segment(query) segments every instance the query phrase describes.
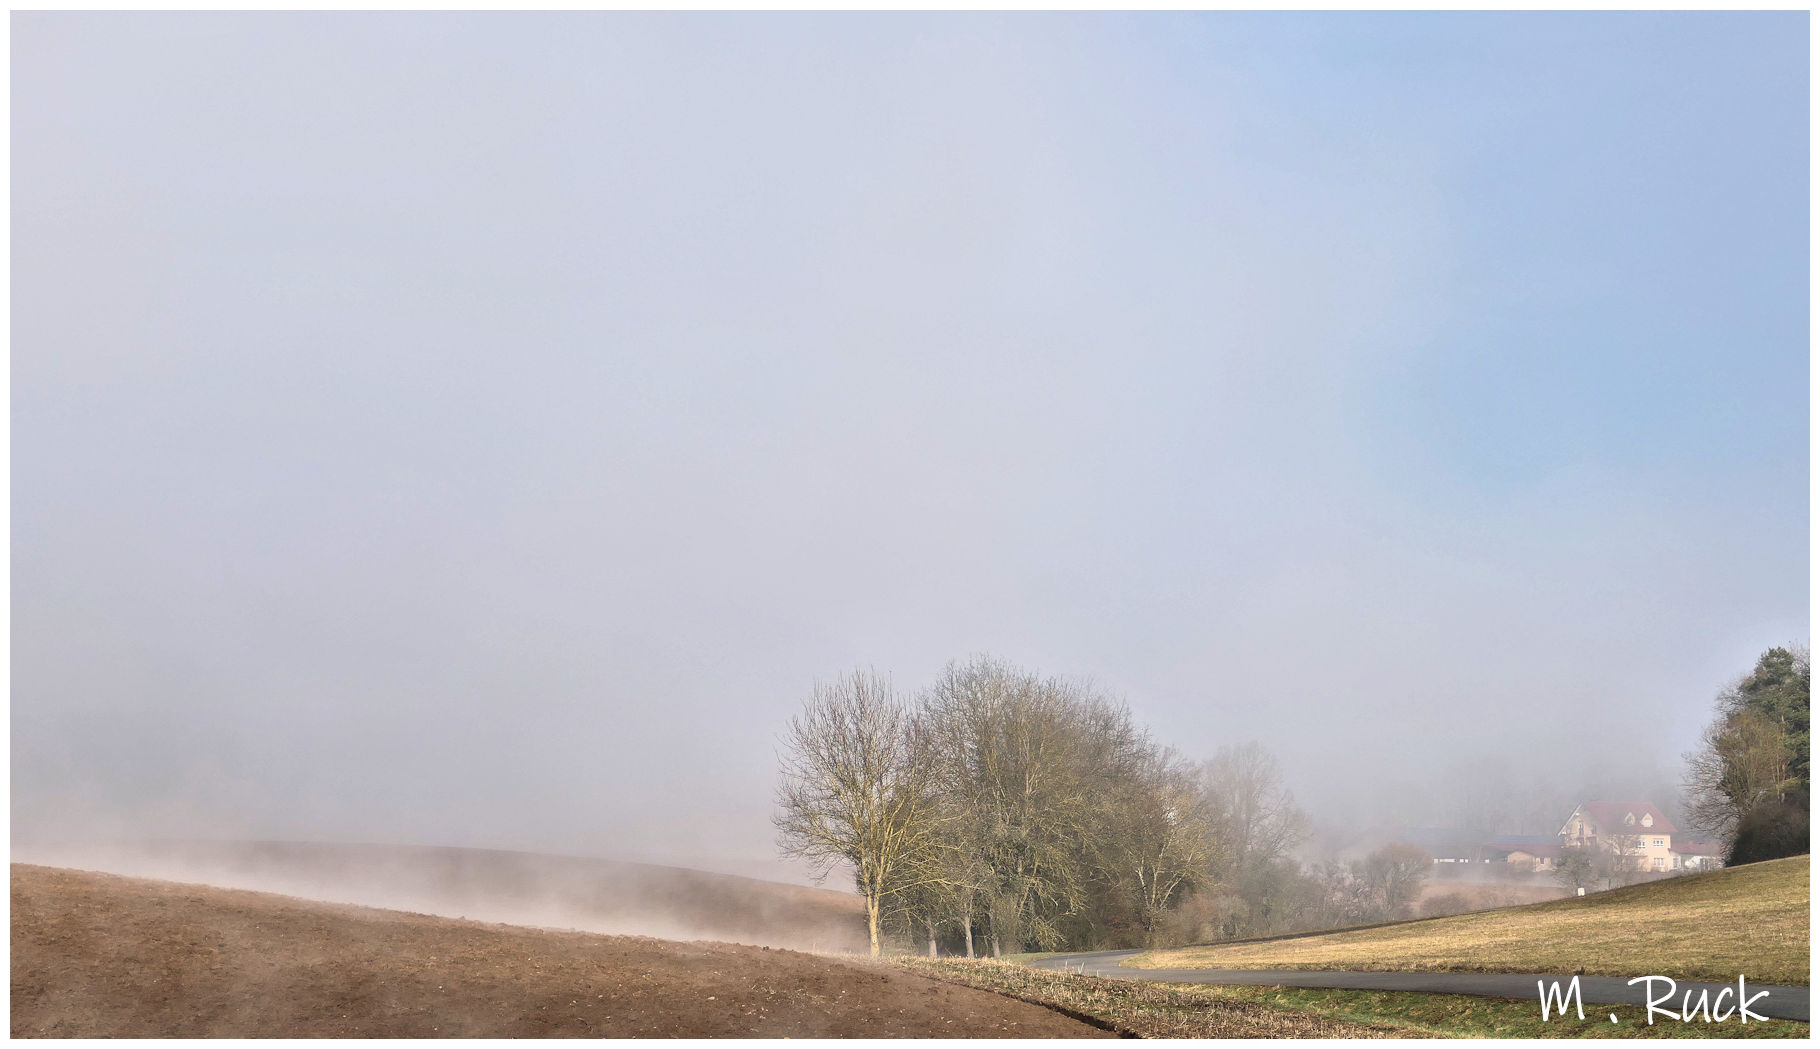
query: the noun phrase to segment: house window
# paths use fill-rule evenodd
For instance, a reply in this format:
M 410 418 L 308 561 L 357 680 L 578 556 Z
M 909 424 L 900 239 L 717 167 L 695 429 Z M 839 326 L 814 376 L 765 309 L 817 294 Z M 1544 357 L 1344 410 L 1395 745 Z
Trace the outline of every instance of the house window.
M 1653 861 L 1653 866 L 1660 868 L 1665 866 L 1665 860 L 1661 857 L 1656 857 Z
M 1660 847 L 1665 845 L 1665 839 L 1657 838 L 1652 841 L 1654 846 Z

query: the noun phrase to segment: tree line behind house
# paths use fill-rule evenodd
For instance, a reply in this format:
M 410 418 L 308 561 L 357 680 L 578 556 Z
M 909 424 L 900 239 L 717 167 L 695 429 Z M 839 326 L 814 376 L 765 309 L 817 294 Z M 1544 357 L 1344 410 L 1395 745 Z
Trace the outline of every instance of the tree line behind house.
M 1183 943 L 1387 919 L 1409 913 L 1432 860 L 1418 848 L 1396 842 L 1358 860 L 1305 869 L 1291 854 L 1307 835 L 1310 822 L 1283 784 L 1275 759 L 1254 744 L 1229 747 L 1198 763 L 1154 742 L 1123 705 L 1081 682 L 1035 674 L 987 657 L 950 666 L 934 684 L 913 695 L 899 695 L 887 679 L 862 670 L 818 687 L 785 732 L 777 823 L 784 852 L 816 862 L 823 873 L 845 864 L 866 902 L 873 953 L 885 937 L 964 955 Z

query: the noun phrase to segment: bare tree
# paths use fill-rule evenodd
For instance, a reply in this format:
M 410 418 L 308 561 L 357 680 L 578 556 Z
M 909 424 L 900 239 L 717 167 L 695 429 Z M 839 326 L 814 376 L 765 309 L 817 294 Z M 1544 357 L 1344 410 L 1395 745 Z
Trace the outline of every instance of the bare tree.
M 1279 766 L 1271 755 L 1255 742 L 1223 748 L 1201 768 L 1201 787 L 1207 801 L 1214 873 L 1229 894 L 1244 905 L 1226 910 L 1223 928 L 1227 936 L 1264 932 L 1283 914 L 1278 900 L 1289 892 L 1300 871 L 1289 855 L 1308 835 L 1309 821 L 1282 782 Z
M 1078 922 L 1087 899 L 1114 852 L 1109 843 L 1123 784 L 1136 775 L 1148 743 L 1132 724 L 1128 711 L 1079 683 L 1041 678 L 984 656 L 966 664 L 952 664 L 923 697 L 922 718 L 935 742 L 944 799 L 958 811 L 957 836 L 978 863 L 956 881 L 983 912 L 993 954 L 1032 944 L 1052 949 L 1068 939 L 1065 922 Z
M 1311 877 L 1318 889 L 1309 917 L 1316 928 L 1329 928 L 1357 924 L 1373 920 L 1376 916 L 1374 896 L 1363 874 L 1362 864 L 1356 861 L 1347 863 L 1330 860 L 1313 869 Z
M 1283 786 L 1280 769 L 1275 759 L 1256 742 L 1222 748 L 1202 769 L 1203 784 L 1212 807 L 1212 823 L 1227 866 L 1236 871 L 1286 856 L 1308 836 L 1308 818 L 1296 805 L 1292 794 Z
M 1704 730 L 1701 750 L 1685 755 L 1688 768 L 1684 785 L 1687 816 L 1692 825 L 1722 839 L 1730 839 L 1740 818 L 1760 804 L 1781 800 L 1789 782 L 1787 750 L 1781 728 L 1766 717 L 1748 709 L 1735 709 L 1722 715 Z
M 1592 850 L 1580 845 L 1570 845 L 1562 848 L 1556 862 L 1555 880 L 1567 888 L 1582 890 L 1598 878 L 1598 862 Z
M 1385 919 L 1404 916 L 1418 897 L 1422 884 L 1433 864 L 1433 858 L 1416 846 L 1400 842 L 1393 842 L 1368 855 L 1360 866 L 1360 873 Z
M 1642 837 L 1626 827 L 1602 833 L 1596 839 L 1592 870 L 1593 876 L 1604 881 L 1607 888 L 1629 885 L 1638 880 L 1643 870 L 1641 859 L 1643 854 Z
M 867 907 L 871 955 L 880 954 L 879 924 L 888 896 L 914 888 L 922 881 L 914 874 L 920 858 L 936 847 L 941 823 L 928 762 L 919 758 L 915 723 L 885 678 L 857 670 L 831 685 L 817 683 L 803 710 L 791 720 L 785 734 L 775 820 L 783 853 L 812 860 L 823 878 L 839 863 L 850 864 Z
M 981 902 L 989 897 L 994 883 L 993 871 L 986 861 L 978 834 L 979 826 L 966 809 L 956 804 L 954 800 L 943 795 L 940 799 L 944 816 L 941 846 L 928 854 L 928 860 L 935 868 L 926 878 L 929 887 L 920 895 L 926 906 L 935 909 L 926 922 L 932 928 L 951 924 L 960 931 L 966 958 L 976 957 L 975 926 L 981 915 Z
M 899 908 L 894 917 L 912 936 L 923 935 L 929 957 L 936 957 L 938 929 L 952 924 L 961 930 L 967 958 L 974 957 L 973 929 L 977 902 L 991 888 L 990 870 L 983 861 L 966 809 L 944 790 L 943 755 L 931 723 L 917 713 L 912 734 L 918 749 L 913 759 L 930 780 L 937 833 L 929 848 L 921 849 L 900 866 L 896 878 L 908 887 L 891 895 Z
M 1168 750 L 1149 753 L 1133 781 L 1121 806 L 1120 823 L 1111 839 L 1119 858 L 1115 862 L 1121 875 L 1129 872 L 1134 880 L 1136 902 L 1147 940 L 1155 941 L 1169 909 L 1185 895 L 1209 881 L 1213 857 L 1209 806 L 1198 781 L 1198 770 Z
M 1719 693 L 1715 718 L 1704 733 L 1700 750 L 1686 755 L 1685 813 L 1690 824 L 1728 842 L 1728 864 L 1806 852 L 1809 799 L 1810 657 L 1805 646 L 1771 648 L 1760 656 L 1753 671 Z

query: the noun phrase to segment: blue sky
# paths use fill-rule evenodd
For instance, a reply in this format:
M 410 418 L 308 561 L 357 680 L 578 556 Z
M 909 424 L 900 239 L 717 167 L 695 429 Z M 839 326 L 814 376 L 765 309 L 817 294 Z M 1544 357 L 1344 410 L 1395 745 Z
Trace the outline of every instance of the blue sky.
M 1453 15 L 1207 15 L 1188 33 L 1175 20 L 1151 19 L 1143 42 L 1169 50 L 1169 67 L 1187 94 L 1211 62 L 1238 67 L 1260 104 L 1251 114 L 1248 150 L 1259 164 L 1342 172 L 1356 165 L 1395 166 L 1437 215 L 1446 299 L 1433 328 L 1399 347 L 1413 363 L 1385 369 L 1358 392 L 1388 459 L 1417 460 L 1427 478 L 1478 490 L 1527 485 L 1555 470 L 1589 464 L 1621 470 L 1735 475 L 1740 465 L 1774 466 L 1788 492 L 1805 472 L 1806 388 L 1806 313 L 1807 88 L 1805 14 L 1484 14 Z
M 1186 754 L 1258 738 L 1318 817 L 1440 819 L 1459 770 L 1501 767 L 1514 789 L 1653 791 L 1674 782 L 1722 684 L 1807 628 L 1807 14 L 851 16 L 16 15 L 14 22 L 14 822 L 23 829 L 130 814 L 135 826 L 556 849 L 739 867 L 768 855 L 772 738 L 814 679 L 870 663 L 912 688 L 974 651 L 1099 681 Z

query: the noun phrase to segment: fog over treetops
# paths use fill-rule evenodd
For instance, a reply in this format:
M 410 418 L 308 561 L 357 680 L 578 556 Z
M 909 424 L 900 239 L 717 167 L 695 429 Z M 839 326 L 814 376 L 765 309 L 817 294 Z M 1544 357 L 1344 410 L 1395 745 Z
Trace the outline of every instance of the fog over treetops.
M 1769 646 L 1806 640 L 1808 625 L 1807 15 L 1248 15 L 87 15 L 20 12 L 13 23 L 12 836 L 203 836 L 477 846 L 645 860 L 791 879 L 770 824 L 779 732 L 818 679 L 871 665 L 911 692 L 973 653 L 1094 682 L 1185 755 L 1256 739 L 1317 821 L 1443 823 L 1467 798 L 1672 788 L 1720 690 Z

